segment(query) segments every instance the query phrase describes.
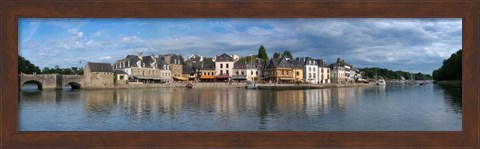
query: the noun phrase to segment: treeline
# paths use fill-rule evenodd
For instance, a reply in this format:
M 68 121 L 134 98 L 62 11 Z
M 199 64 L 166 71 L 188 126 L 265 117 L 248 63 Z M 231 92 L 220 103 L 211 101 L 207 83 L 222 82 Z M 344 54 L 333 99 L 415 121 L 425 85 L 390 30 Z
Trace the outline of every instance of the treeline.
M 23 57 L 19 55 L 18 56 L 18 71 L 19 73 L 32 74 L 36 74 L 34 73 L 38 74 L 42 72 L 41 71 L 38 66 L 36 66 L 33 64 L 28 60 L 27 60 Z
M 455 53 L 454 53 L 447 59 L 443 61 L 443 65 L 438 69 L 437 69 L 432 72 L 433 78 L 433 79 L 437 81 L 454 80 L 462 80 L 462 49 L 460 49 L 460 50 Z
M 44 67 L 44 68 L 41 73 L 44 74 L 63 74 L 70 75 L 77 74 L 82 75 L 83 73 L 83 68 L 79 68 L 79 70 L 77 67 L 65 68 L 61 68 L 57 65 L 53 68 Z
M 41 71 L 38 66 L 36 66 L 30 62 L 30 61 L 19 55 L 18 56 L 18 69 L 19 73 L 28 74 L 73 74 L 83 74 L 83 68 L 72 67 L 70 68 L 61 68 L 57 65 L 53 68 L 44 67 Z
M 408 80 L 412 77 L 411 76 L 410 72 L 401 71 L 399 70 L 395 71 L 383 68 L 380 68 L 375 67 L 371 68 L 361 68 L 359 69 L 362 74 L 362 78 L 369 79 L 375 79 L 377 74 L 379 78 L 382 77 L 387 80 L 398 80 L 402 79 L 402 77 L 407 80 Z M 432 76 L 428 74 L 423 74 L 419 72 L 417 73 L 412 73 L 414 79 L 417 80 L 431 80 L 432 78 Z

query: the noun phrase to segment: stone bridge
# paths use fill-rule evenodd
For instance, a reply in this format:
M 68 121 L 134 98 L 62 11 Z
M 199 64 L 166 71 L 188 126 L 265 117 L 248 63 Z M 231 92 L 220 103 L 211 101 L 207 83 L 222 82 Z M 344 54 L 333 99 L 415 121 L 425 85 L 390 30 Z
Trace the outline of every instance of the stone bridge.
M 73 88 L 71 89 L 80 89 L 83 85 L 84 87 L 84 76 L 82 75 L 69 75 L 49 74 L 20 74 L 18 79 L 19 83 L 19 87 L 20 89 L 22 85 L 26 83 L 33 83 L 37 84 L 39 90 L 46 89 L 63 89 L 64 86 L 68 84 Z

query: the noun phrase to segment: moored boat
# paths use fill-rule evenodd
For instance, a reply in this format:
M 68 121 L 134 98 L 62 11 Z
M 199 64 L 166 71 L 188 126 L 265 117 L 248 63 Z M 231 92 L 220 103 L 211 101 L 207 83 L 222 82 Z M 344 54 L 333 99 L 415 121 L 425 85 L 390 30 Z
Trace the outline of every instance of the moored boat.
M 247 81 L 247 84 L 245 88 L 248 89 L 257 89 L 258 88 L 256 84 L 257 83 L 255 83 L 251 81 Z
M 186 88 L 190 88 L 189 89 L 193 88 L 193 84 L 192 83 L 188 83 L 187 85 L 186 83 Z
M 386 83 L 384 79 L 383 78 L 379 79 L 376 83 L 376 85 L 386 85 Z

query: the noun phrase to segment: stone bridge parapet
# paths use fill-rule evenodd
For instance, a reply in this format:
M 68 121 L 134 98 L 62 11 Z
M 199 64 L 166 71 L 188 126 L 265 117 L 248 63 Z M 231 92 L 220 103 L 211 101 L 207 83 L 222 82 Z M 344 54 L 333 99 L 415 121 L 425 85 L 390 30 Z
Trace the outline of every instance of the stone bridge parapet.
M 20 89 L 22 85 L 26 83 L 33 83 L 37 84 L 39 90 L 40 89 L 63 89 L 64 86 L 68 84 L 71 85 L 72 89 L 79 89 L 83 86 L 85 86 L 84 83 L 84 76 L 82 75 L 70 75 L 50 74 L 20 74 L 19 77 L 19 87 Z

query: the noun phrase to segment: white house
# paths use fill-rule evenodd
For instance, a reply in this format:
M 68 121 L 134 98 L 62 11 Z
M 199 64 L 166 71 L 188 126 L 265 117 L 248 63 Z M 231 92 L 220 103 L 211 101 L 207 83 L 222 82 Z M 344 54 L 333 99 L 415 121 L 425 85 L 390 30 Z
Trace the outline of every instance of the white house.
M 256 59 L 258 60 L 248 61 L 246 63 L 246 74 L 247 80 L 254 81 L 260 81 L 258 80 L 262 79 L 262 61 L 260 59 Z
M 318 66 L 317 61 L 309 57 L 300 57 L 302 58 L 297 58 L 296 60 L 303 64 L 303 77 L 305 81 L 305 82 L 312 83 L 316 84 L 319 83 L 318 76 Z
M 318 69 L 318 83 L 321 84 L 326 84 L 331 83 L 330 74 L 331 76 L 330 72 L 330 69 L 323 60 L 324 59 L 319 59 L 321 60 L 315 60 L 317 61 Z
M 225 53 L 223 54 L 215 57 L 215 75 L 218 76 L 227 76 L 231 77 L 233 75 L 234 59 L 229 55 Z

